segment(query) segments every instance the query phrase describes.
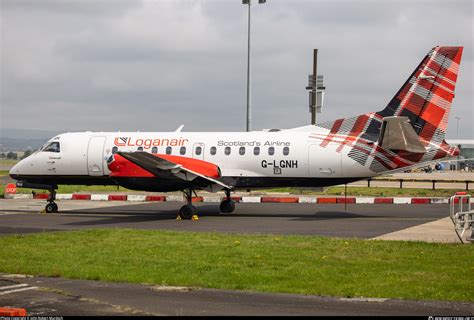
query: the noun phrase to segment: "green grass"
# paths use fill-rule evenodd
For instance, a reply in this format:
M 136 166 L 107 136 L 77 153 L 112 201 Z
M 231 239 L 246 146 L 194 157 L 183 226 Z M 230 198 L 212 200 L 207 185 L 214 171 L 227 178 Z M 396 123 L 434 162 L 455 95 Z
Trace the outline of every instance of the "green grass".
M 5 159 L 0 159 L 0 165 L 9 165 L 13 166 L 14 165 L 21 160 Z
M 249 235 L 115 229 L 58 232 L 0 237 L 0 271 L 4 272 L 73 278 L 151 284 L 307 294 L 347 297 L 373 297 L 430 300 L 474 301 L 474 247 L 467 245 L 435 244 L 416 242 L 350 240 L 304 236 Z
M 5 176 L 7 176 L 9 172 L 8 170 L 0 170 L 0 177 Z
M 463 191 L 465 190 L 447 189 L 439 189 L 435 190 L 419 188 L 402 188 L 404 189 L 385 187 L 357 187 L 347 186 L 347 196 L 391 196 L 400 197 L 404 196 L 413 197 L 450 197 L 457 191 Z M 294 194 L 319 195 L 325 195 L 344 196 L 344 187 L 329 187 L 326 191 L 320 192 L 309 189 L 301 188 L 280 188 L 263 190 L 265 192 L 280 192 Z

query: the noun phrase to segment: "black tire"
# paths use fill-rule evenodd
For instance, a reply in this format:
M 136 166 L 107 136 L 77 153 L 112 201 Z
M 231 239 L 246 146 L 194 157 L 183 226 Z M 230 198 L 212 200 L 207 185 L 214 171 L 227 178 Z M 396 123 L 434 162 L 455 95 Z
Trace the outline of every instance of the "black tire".
M 47 213 L 53 213 L 58 212 L 58 207 L 56 203 L 52 202 L 50 203 L 48 203 L 45 207 L 46 214 Z
M 231 200 L 225 200 L 221 202 L 220 207 L 220 211 L 223 213 L 230 213 L 234 211 L 235 209 L 235 202 Z
M 190 205 L 185 205 L 181 207 L 179 211 L 179 216 L 184 220 L 191 220 L 192 218 L 196 213 L 196 209 L 194 206 Z

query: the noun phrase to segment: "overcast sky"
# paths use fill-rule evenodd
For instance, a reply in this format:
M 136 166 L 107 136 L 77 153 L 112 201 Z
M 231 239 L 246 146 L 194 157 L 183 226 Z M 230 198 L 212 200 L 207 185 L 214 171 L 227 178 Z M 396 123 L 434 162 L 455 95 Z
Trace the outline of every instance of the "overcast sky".
M 1 127 L 72 131 L 82 130 L 105 131 L 170 131 L 184 123 L 184 131 L 245 131 L 247 42 L 247 8 L 238 0 L 205 0 L 141 1 L 95 0 L 85 1 L 1 0 Z M 471 0 L 351 1 L 337 1 L 267 0 L 266 4 L 252 6 L 252 83 L 253 129 L 298 127 L 309 123 L 307 84 L 307 75 L 312 72 L 312 48 L 319 48 L 319 71 L 324 74 L 327 89 L 325 107 L 317 119 L 323 121 L 382 109 L 430 49 L 437 45 L 463 45 L 464 52 L 448 129 L 448 138 L 456 138 L 456 116 L 462 117 L 459 123 L 459 137 L 474 139 L 473 68 L 473 5 Z

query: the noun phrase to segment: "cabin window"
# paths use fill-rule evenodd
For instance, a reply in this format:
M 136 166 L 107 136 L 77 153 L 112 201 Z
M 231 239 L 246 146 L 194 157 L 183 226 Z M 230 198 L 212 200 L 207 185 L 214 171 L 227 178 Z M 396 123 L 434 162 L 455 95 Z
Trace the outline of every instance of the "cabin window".
M 214 146 L 213 145 L 210 149 L 210 153 L 211 155 L 215 155 L 216 153 L 216 147 Z
M 158 149 L 156 146 L 152 148 L 151 153 L 153 154 L 157 154 L 158 153 Z
M 275 150 L 274 147 L 269 147 L 268 152 L 269 155 L 274 155 Z
M 231 151 L 231 148 L 229 147 L 225 147 L 225 150 L 224 151 L 225 155 L 230 155 Z
M 254 147 L 254 152 L 253 150 L 254 155 L 258 156 L 260 153 L 260 147 Z
M 52 142 L 46 146 L 42 151 L 47 152 L 52 152 L 59 153 L 60 151 L 60 146 L 59 142 Z
M 118 147 L 116 146 L 115 145 L 112 149 L 112 154 L 116 154 L 118 151 Z
M 182 146 L 181 148 L 180 146 L 180 153 L 181 155 L 185 155 L 186 151 L 186 147 Z
M 244 155 L 245 153 L 245 147 L 240 147 L 239 149 L 239 153 L 240 155 Z
M 166 154 L 168 154 L 168 155 L 172 153 L 172 147 L 168 146 L 167 148 L 166 146 Z
M 289 156 L 289 147 L 284 147 L 283 150 L 283 155 L 287 156 L 288 154 Z
M 202 147 L 201 146 L 197 146 L 195 149 L 195 154 L 197 155 L 201 155 L 202 151 Z
M 143 151 L 143 146 L 142 148 L 141 146 L 137 148 L 137 151 Z

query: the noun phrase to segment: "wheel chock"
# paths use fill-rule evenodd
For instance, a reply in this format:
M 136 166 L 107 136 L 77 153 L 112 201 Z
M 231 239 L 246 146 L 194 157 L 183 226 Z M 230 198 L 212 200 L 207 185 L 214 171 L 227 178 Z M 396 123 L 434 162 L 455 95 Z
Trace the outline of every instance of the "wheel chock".
M 41 214 L 46 214 L 46 210 L 44 209 L 39 212 Z
M 200 220 L 199 219 L 197 215 L 193 215 L 192 218 L 193 222 L 194 221 Z
M 176 220 L 182 220 L 181 216 L 179 215 L 177 215 Z

